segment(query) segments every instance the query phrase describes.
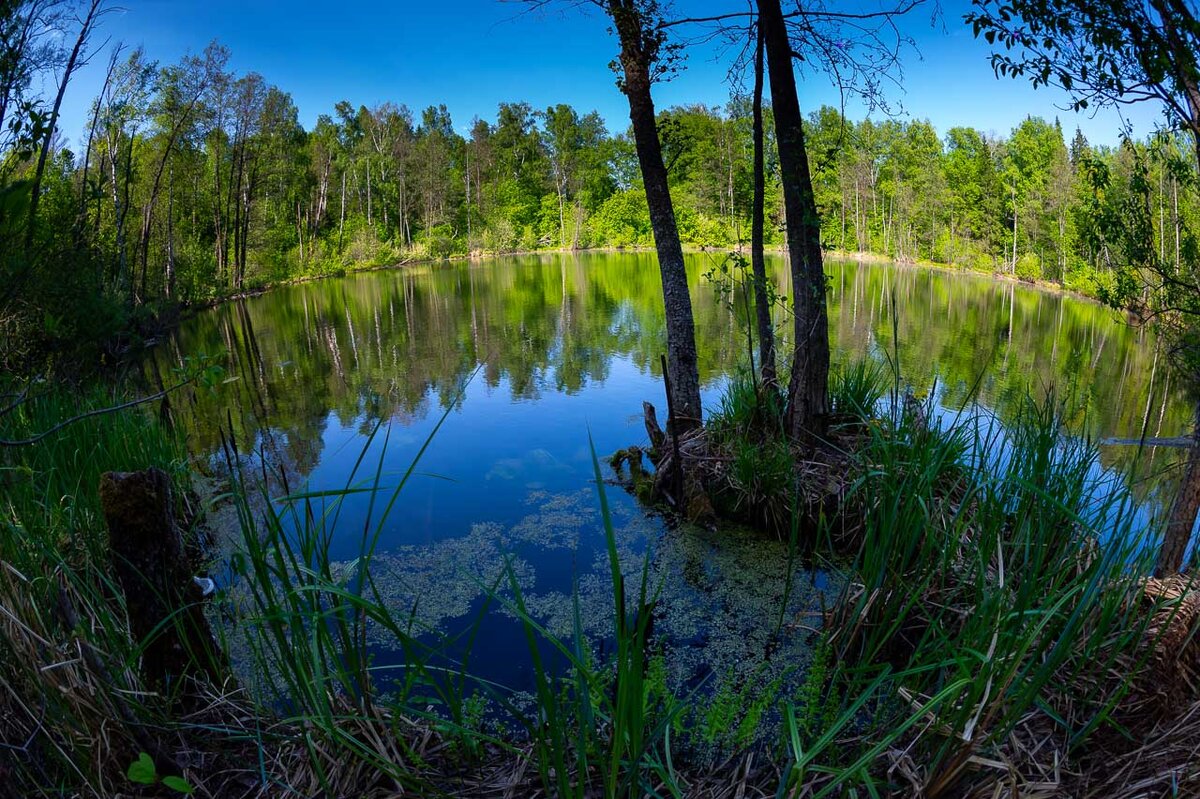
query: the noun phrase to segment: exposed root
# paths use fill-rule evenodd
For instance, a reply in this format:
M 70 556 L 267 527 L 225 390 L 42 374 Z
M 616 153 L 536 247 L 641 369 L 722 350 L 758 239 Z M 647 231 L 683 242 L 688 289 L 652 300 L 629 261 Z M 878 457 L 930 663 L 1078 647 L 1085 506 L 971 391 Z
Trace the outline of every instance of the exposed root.
M 645 425 L 653 448 L 637 453 L 650 456 L 654 466 L 653 486 L 647 498 L 638 490 L 637 475 L 631 475 L 631 486 L 642 499 L 664 502 L 689 521 L 710 526 L 722 518 L 746 522 L 785 538 L 790 532 L 794 515 L 801 533 L 812 533 L 823 519 L 839 538 L 849 529 L 846 500 L 847 489 L 857 473 L 853 453 L 862 434 L 853 424 L 836 427 L 820 443 L 788 444 L 779 436 L 767 438 L 757 453 L 748 453 L 733 442 L 723 441 L 707 428 L 691 429 L 674 438 L 659 427 L 654 406 L 643 402 Z M 785 462 L 764 464 L 754 459 L 774 447 L 786 448 Z M 614 455 L 614 465 L 633 462 L 628 456 L 636 447 Z

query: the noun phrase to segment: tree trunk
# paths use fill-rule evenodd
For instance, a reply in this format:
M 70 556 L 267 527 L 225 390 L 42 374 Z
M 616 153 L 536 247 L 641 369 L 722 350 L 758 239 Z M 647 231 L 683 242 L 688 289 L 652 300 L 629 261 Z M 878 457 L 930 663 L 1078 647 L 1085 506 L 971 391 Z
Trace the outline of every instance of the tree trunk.
M 213 136 L 213 207 L 214 229 L 214 253 L 216 258 L 218 274 L 223 282 L 227 277 L 227 266 L 225 256 L 226 250 L 224 244 L 223 206 L 220 175 L 221 171 L 220 166 L 221 155 L 218 137 Z
M 1178 572 L 1182 564 L 1200 506 L 1200 401 L 1198 399 L 1193 433 L 1194 443 L 1190 449 L 1182 483 L 1171 507 L 1163 544 L 1156 566 L 1156 575 Z M 1188 115 L 1184 121 L 1191 136 L 1196 167 L 1200 167 L 1200 86 L 1194 73 L 1194 55 L 1188 50 L 1175 29 L 1165 25 L 1164 31 L 1176 63 L 1175 77 L 1186 98 Z M 1152 0 L 1151 4 L 1164 20 L 1175 17 L 1182 26 L 1193 27 L 1196 20 L 1190 8 L 1178 0 Z
M 102 5 L 101 0 L 92 0 L 82 23 L 80 31 L 64 68 L 63 77 L 59 84 L 48 123 L 41 146 L 32 182 L 25 241 L 25 249 L 27 254 L 33 249 L 37 215 L 45 167 L 66 89 L 73 73 L 80 64 L 80 57 Z
M 102 106 L 101 99 L 107 94 L 117 62 L 118 51 L 114 49 L 101 90 L 94 104 L 88 128 L 81 180 L 80 197 L 80 206 L 74 232 L 76 250 L 83 251 L 83 228 L 87 224 L 88 210 L 87 205 L 89 193 L 88 182 L 90 163 L 93 151 L 94 139 Z M 0 128 L 2 128 L 2 114 L 0 114 Z M 102 168 L 97 171 L 103 172 Z
M 1016 190 L 1014 182 L 1013 193 L 1013 212 L 1014 216 L 1013 223 L 1013 238 L 1012 261 L 1011 271 L 1015 273 L 1018 256 L 1018 214 Z
M 124 224 L 125 214 L 120 187 L 118 170 L 119 166 L 120 142 L 119 133 L 112 133 L 108 136 L 110 153 L 109 159 L 111 186 L 111 192 L 114 209 L 116 248 L 116 273 L 114 281 L 118 286 L 122 285 L 127 278 L 127 267 Z M 97 217 L 98 221 L 100 217 L 99 211 Z
M 1193 433 L 1193 442 L 1189 449 L 1183 479 L 1170 507 L 1163 543 L 1156 562 L 1155 575 L 1161 577 L 1176 573 L 1181 569 L 1200 507 L 1200 401 L 1196 409 L 1196 427 Z
M 793 286 L 794 334 L 795 349 L 789 387 L 785 423 L 788 434 L 796 440 L 806 433 L 820 433 L 828 410 L 828 376 L 830 361 L 826 299 L 826 282 L 820 245 L 820 223 L 814 196 L 792 63 L 792 52 L 779 0 L 758 0 L 759 22 L 762 27 L 769 74 L 787 222 L 787 240 Z
M 344 169 L 342 172 L 342 183 L 340 209 L 340 213 L 338 234 L 338 252 L 341 253 L 342 249 L 343 235 L 344 231 L 345 211 L 346 181 L 346 173 Z
M 165 272 L 165 295 L 168 300 L 173 299 L 175 292 L 176 271 L 175 264 L 174 229 L 173 224 L 174 192 L 173 165 L 169 171 L 168 184 L 167 236 L 167 254 Z
M 241 141 L 235 148 L 235 154 L 236 174 L 232 166 L 229 185 L 230 193 L 230 203 L 233 207 L 232 233 L 234 285 L 237 291 L 242 291 L 244 271 L 240 256 L 243 227 L 242 222 L 245 160 L 245 142 Z
M 657 129 L 651 90 L 650 70 L 657 47 L 657 31 L 649 29 L 635 0 L 609 0 L 608 9 L 621 43 L 620 59 L 624 75 L 622 86 L 630 107 L 630 115 L 658 258 L 664 298 L 667 334 L 667 373 L 674 416 L 670 432 L 675 435 L 700 426 L 702 418 L 693 318 L 685 265 Z
M 773 389 L 777 383 L 776 353 L 770 303 L 768 295 L 764 253 L 765 225 L 765 185 L 764 140 L 762 104 L 763 92 L 763 37 L 760 25 L 755 53 L 755 71 L 753 101 L 753 196 L 751 246 L 751 257 L 758 333 L 761 376 L 764 386 Z
M 562 178 L 556 179 L 560 221 L 560 248 L 564 248 L 567 246 L 565 230 L 565 191 Z
M 149 249 L 153 216 L 164 170 L 167 166 L 173 149 L 180 134 L 190 118 L 192 112 L 207 86 L 207 81 L 201 81 L 198 89 L 179 118 L 173 125 L 167 138 L 162 156 L 157 165 L 146 207 L 140 239 L 140 254 L 141 260 L 142 290 L 144 295 Z

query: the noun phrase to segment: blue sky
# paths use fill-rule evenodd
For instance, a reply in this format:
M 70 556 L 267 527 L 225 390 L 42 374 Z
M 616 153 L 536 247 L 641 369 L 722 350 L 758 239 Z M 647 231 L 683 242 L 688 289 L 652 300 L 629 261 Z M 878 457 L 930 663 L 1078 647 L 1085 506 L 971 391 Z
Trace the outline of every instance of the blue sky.
M 500 101 L 525 101 L 538 108 L 565 101 L 583 111 L 598 110 L 614 131 L 627 127 L 627 109 L 608 66 L 617 49 L 601 14 L 574 9 L 568 0 L 557 10 L 529 13 L 521 3 L 492 0 L 395 0 L 380 3 L 242 0 L 122 0 L 122 9 L 105 19 L 102 35 L 131 46 L 142 45 L 151 59 L 168 64 L 216 39 L 231 48 L 233 68 L 240 74 L 254 70 L 293 96 L 306 127 L 341 99 L 370 106 L 387 100 L 408 105 L 416 113 L 429 104 L 446 103 L 457 127 L 464 130 L 475 116 L 491 120 Z M 931 26 L 931 8 L 917 9 L 903 24 L 919 47 L 904 53 L 903 91 L 888 89 L 908 118 L 930 119 L 940 132 L 961 123 L 1003 136 L 1029 114 L 1061 118 L 1068 138 L 1078 124 L 1093 142 L 1115 143 L 1120 119 L 1113 111 L 1082 115 L 1063 110 L 1067 98 L 1057 90 L 1033 90 L 1025 83 L 993 77 L 985 43 L 975 40 L 961 20 L 968 3 L 946 0 L 939 23 Z M 722 104 L 730 94 L 727 73 L 733 54 L 724 46 L 710 44 L 691 47 L 684 73 L 655 90 L 658 107 L 687 103 Z M 67 138 L 77 142 L 85 123 L 87 106 L 100 88 L 105 57 L 99 56 L 74 80 L 64 104 L 62 129 Z M 805 75 L 799 91 L 806 111 L 839 98 L 823 75 Z M 676 9 L 694 16 L 746 7 L 745 0 L 675 0 Z M 1148 108 L 1127 111 L 1137 133 L 1149 132 L 1155 119 Z M 829 1 L 830 6 L 876 6 L 880 0 Z M 852 102 L 846 108 L 850 118 L 862 118 L 866 111 Z

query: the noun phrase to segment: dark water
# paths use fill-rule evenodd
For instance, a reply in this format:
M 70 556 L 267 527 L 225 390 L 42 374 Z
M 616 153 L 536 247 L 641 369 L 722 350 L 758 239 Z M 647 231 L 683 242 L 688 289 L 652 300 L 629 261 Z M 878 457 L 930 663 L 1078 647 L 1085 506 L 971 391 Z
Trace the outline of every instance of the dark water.
M 663 403 L 659 359 L 665 340 L 660 284 L 654 257 L 642 254 L 589 254 L 509 258 L 371 273 L 286 288 L 209 311 L 190 321 L 158 352 L 157 367 L 164 370 L 199 352 L 217 355 L 232 379 L 212 395 L 201 395 L 187 422 L 194 456 L 217 472 L 221 429 L 231 425 L 243 451 L 286 474 L 292 491 L 343 489 L 372 429 L 383 422 L 364 459 L 363 480 L 382 459 L 385 485 L 395 485 L 440 422 L 440 427 L 384 526 L 376 579 L 393 602 L 433 629 L 453 633 L 474 624 L 484 602 L 479 582 L 492 583 L 509 556 L 531 609 L 555 634 L 571 635 L 571 594 L 577 585 L 587 630 L 600 636 L 611 622 L 611 598 L 593 478 L 590 438 L 600 458 L 643 439 L 641 400 Z M 1076 429 L 1100 436 L 1176 435 L 1187 428 L 1188 411 L 1151 339 L 1094 303 L 973 276 L 903 267 L 829 263 L 834 363 L 898 355 L 903 378 L 919 396 L 937 386 L 937 404 L 951 410 L 971 400 L 1005 420 L 1017 398 L 1053 390 L 1068 399 Z M 670 679 L 683 685 L 709 672 L 733 685 L 777 675 L 806 657 L 802 629 L 829 584 L 822 573 L 787 571 L 785 546 L 738 531 L 669 530 L 617 488 L 609 488 L 625 568 L 636 569 L 649 551 L 652 583 L 662 591 L 658 629 L 668 641 Z M 705 403 L 714 403 L 726 378 L 746 358 L 745 307 L 737 295 L 731 305 L 704 276 L 719 256 L 691 255 L 689 266 Z M 479 626 L 470 653 L 471 672 L 514 688 L 528 688 L 528 658 L 517 621 L 495 606 Z M 344 500 L 333 545 L 334 558 L 355 558 L 369 503 L 362 495 Z M 1104 464 L 1119 472 L 1129 454 L 1115 447 L 1104 452 Z M 781 294 L 790 293 L 782 260 L 772 263 Z M 1170 453 L 1143 463 L 1138 476 L 1152 475 Z M 373 642 L 386 662 L 388 641 Z

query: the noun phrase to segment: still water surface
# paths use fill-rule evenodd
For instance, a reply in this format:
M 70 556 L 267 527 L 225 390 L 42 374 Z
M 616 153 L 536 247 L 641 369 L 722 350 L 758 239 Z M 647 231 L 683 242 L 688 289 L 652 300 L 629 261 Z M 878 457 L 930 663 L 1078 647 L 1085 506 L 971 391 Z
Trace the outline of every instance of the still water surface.
M 611 602 L 588 438 L 602 459 L 619 448 L 644 441 L 641 400 L 663 404 L 659 356 L 665 344 L 661 291 L 655 259 L 647 254 L 583 254 L 506 258 L 369 273 L 289 287 L 214 309 L 188 321 L 157 353 L 162 370 L 198 353 L 218 354 L 233 380 L 199 399 L 187 422 L 193 453 L 203 468 L 220 471 L 220 431 L 231 426 L 243 452 L 286 476 L 291 489 L 343 489 L 373 427 L 384 424 L 365 457 L 368 475 L 382 456 L 386 485 L 394 485 L 441 422 L 440 428 L 385 524 L 375 576 L 390 600 L 431 630 L 453 634 L 480 622 L 469 655 L 472 673 L 517 689 L 529 686 L 528 658 L 518 622 L 496 605 L 486 608 L 479 582 L 493 583 L 509 557 L 531 608 L 557 635 L 571 635 L 571 593 L 578 588 L 586 628 L 600 638 L 611 623 Z M 1146 422 L 1151 435 L 1176 436 L 1186 429 L 1188 410 L 1150 339 L 1095 303 L 975 276 L 895 265 L 828 263 L 833 363 L 899 357 L 901 375 L 919 396 L 935 386 L 938 405 L 951 411 L 972 400 L 1004 420 L 1019 397 L 1054 390 L 1069 401 L 1073 425 L 1092 436 L 1137 437 Z M 835 581 L 820 572 L 787 573 L 784 545 L 737 530 L 670 529 L 619 489 L 609 487 L 627 570 L 649 551 L 653 581 L 662 591 L 658 612 L 672 682 L 687 685 L 708 674 L 738 684 L 779 676 L 805 660 L 802 631 Z M 705 276 L 720 256 L 695 254 L 688 260 L 704 399 L 711 408 L 728 376 L 746 360 L 745 305 L 738 295 L 731 305 Z M 356 556 L 369 502 L 361 495 L 344 500 L 332 556 L 347 560 Z M 791 293 L 782 259 L 768 262 L 782 295 Z M 1104 464 L 1119 472 L 1128 454 L 1116 448 L 1104 452 Z M 381 663 L 397 656 L 380 640 L 373 642 Z M 776 324 L 785 331 L 789 320 L 781 309 Z

